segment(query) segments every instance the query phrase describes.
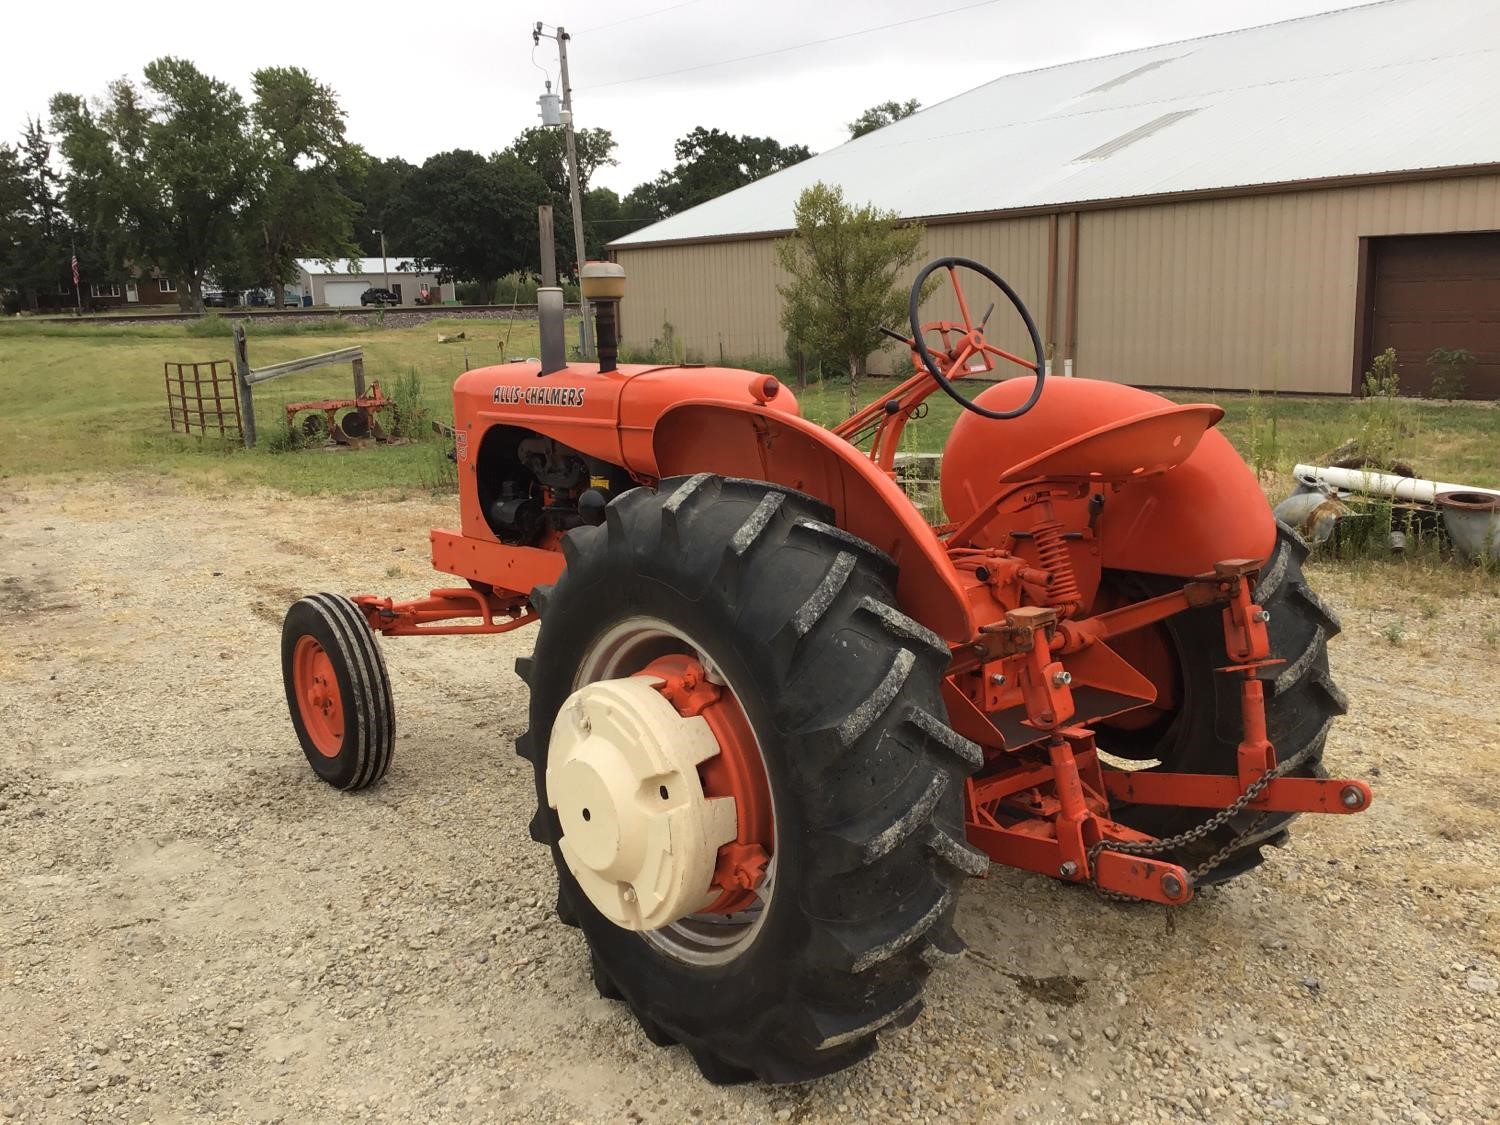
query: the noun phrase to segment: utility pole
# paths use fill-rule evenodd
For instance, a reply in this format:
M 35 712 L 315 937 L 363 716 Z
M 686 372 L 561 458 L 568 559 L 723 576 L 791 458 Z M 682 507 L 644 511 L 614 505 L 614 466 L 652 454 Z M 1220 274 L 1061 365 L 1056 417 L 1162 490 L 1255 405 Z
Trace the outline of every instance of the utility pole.
M 380 240 L 383 274 L 384 272 L 384 286 L 386 291 L 390 292 L 390 283 L 386 247 L 385 235 L 383 229 L 375 229 L 371 232 L 380 235 Z
M 570 195 L 576 261 L 575 276 L 581 277 L 582 264 L 586 261 L 581 207 L 580 188 L 567 53 L 567 44 L 570 38 L 563 27 L 558 26 L 549 38 L 554 38 L 558 46 L 566 159 L 568 167 Z M 580 285 L 581 349 L 582 358 L 591 358 L 594 352 L 588 302 L 582 295 Z M 534 44 L 543 36 L 542 24 L 539 20 L 533 30 Z

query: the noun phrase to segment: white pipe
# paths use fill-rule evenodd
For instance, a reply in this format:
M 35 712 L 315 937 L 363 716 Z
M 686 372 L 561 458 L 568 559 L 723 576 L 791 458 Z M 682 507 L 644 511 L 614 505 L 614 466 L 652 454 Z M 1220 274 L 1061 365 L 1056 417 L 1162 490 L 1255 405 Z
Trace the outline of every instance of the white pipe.
M 1386 496 L 1401 500 L 1428 503 L 1433 503 L 1437 494 L 1452 491 L 1461 491 L 1500 496 L 1500 491 L 1472 486 L 1405 477 L 1360 469 L 1326 468 L 1298 463 L 1294 468 L 1296 478 L 1322 481 L 1344 491 Z

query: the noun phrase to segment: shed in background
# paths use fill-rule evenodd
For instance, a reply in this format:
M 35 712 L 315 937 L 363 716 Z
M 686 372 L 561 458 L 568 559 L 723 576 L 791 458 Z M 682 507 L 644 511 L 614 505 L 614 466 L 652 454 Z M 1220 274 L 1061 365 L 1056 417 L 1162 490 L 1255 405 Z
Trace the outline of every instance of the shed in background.
M 362 294 L 370 288 L 386 288 L 389 276 L 389 287 L 399 298 L 402 305 L 417 305 L 424 290 L 430 295 L 427 303 L 435 304 L 456 301 L 456 294 L 453 282 L 440 282 L 437 272 L 416 269 L 411 260 L 392 255 L 383 262 L 380 257 L 337 260 L 328 263 L 310 259 L 299 260 L 300 288 L 305 303 L 309 297 L 313 306 L 342 307 L 359 307 Z

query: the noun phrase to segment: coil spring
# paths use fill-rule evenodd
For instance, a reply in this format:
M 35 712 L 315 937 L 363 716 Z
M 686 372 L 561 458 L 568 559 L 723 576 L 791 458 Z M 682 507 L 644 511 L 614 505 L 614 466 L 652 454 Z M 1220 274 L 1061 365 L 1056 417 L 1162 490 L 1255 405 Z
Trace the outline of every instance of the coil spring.
M 1032 527 L 1032 538 L 1037 550 L 1039 565 L 1052 575 L 1052 580 L 1047 589 L 1046 598 L 1049 605 L 1056 607 L 1071 605 L 1078 606 L 1082 604 L 1082 597 L 1067 544 L 1063 536 L 1063 525 L 1055 520 L 1045 520 Z

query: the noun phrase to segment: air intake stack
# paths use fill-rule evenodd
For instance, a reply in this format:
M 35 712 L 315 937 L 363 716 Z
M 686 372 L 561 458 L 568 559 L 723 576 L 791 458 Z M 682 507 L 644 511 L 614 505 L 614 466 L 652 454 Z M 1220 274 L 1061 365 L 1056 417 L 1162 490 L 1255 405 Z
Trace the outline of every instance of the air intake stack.
M 585 262 L 580 271 L 580 285 L 582 296 L 596 309 L 596 332 L 600 373 L 611 372 L 617 369 L 618 335 L 618 303 L 625 293 L 625 274 L 622 266 L 615 262 L 601 261 Z

